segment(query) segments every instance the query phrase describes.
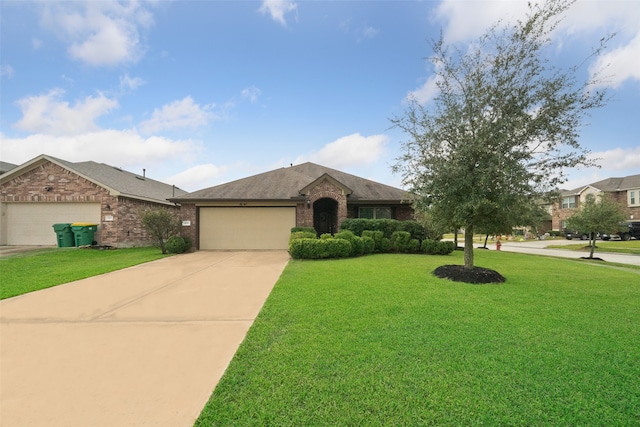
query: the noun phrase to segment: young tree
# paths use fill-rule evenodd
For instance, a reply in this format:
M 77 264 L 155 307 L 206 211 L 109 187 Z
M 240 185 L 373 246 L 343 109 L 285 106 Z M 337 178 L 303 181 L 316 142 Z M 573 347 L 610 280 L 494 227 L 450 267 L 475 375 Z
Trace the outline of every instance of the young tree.
M 613 233 L 625 218 L 624 211 L 620 205 L 605 194 L 596 196 L 588 196 L 584 204 L 567 221 L 568 228 L 588 233 L 589 238 L 590 252 L 589 258 L 593 258 L 595 247 L 595 240 L 598 233 Z
M 180 226 L 179 219 L 172 213 L 169 210 L 161 208 L 155 208 L 143 212 L 141 216 L 142 223 L 147 232 L 153 240 L 156 247 L 160 248 L 163 254 L 167 254 L 167 240 L 171 237 L 179 234 Z
M 403 153 L 394 166 L 394 171 L 401 173 L 404 184 L 423 198 L 424 203 L 443 213 L 451 224 L 461 224 L 465 231 L 464 266 L 469 269 L 474 268 L 473 247 L 473 233 L 496 218 L 512 218 L 512 226 L 522 225 L 516 215 L 507 215 L 504 211 L 529 203 L 566 180 L 563 168 L 579 165 L 591 166 L 587 151 L 577 142 L 579 126 L 590 110 L 605 105 L 605 90 L 595 90 L 595 81 L 578 82 L 577 73 L 579 65 L 564 71 L 550 64 L 544 51 L 550 44 L 550 35 L 573 2 L 565 0 L 550 0 L 540 6 L 531 4 L 527 19 L 510 26 L 495 25 L 464 51 L 444 44 L 442 37 L 432 44 L 436 81 L 439 92 L 432 102 L 423 105 L 412 99 L 403 115 L 390 120 L 409 136 L 403 144 Z M 597 55 L 604 47 L 605 38 L 591 55 Z

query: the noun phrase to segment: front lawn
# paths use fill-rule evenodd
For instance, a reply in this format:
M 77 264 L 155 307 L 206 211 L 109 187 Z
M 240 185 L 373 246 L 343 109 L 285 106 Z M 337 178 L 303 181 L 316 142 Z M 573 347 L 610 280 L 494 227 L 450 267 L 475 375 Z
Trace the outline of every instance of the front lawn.
M 72 248 L 56 248 L 22 253 L 0 258 L 0 299 L 3 299 L 81 279 L 143 263 L 165 257 L 158 248 L 140 248 L 105 250 L 82 249 Z
M 596 245 L 595 254 L 604 252 L 608 252 L 630 254 L 640 255 L 640 240 L 620 241 L 604 241 L 596 240 Z M 587 252 L 591 251 L 590 250 L 589 242 L 585 241 L 577 244 L 559 245 L 553 245 L 547 246 L 548 248 L 563 249 Z
M 640 273 L 616 270 L 575 261 L 491 251 L 476 251 L 477 265 L 498 270 L 508 281 L 499 285 L 470 285 L 435 278 L 430 272 L 442 264 L 462 263 L 461 251 L 446 257 L 415 255 L 378 255 L 331 261 L 290 261 L 195 426 L 332 425 L 395 426 L 434 425 L 515 425 L 519 426 L 636 425 L 640 419 Z

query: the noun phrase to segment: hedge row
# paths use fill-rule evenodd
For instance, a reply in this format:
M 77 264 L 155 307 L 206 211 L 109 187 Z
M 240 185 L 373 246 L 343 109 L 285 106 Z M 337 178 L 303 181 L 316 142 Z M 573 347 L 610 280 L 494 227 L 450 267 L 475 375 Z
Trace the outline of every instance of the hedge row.
M 415 221 L 402 221 L 390 219 L 374 219 L 352 218 L 344 220 L 341 224 L 341 230 L 347 230 L 351 231 L 357 236 L 362 236 L 365 230 L 380 231 L 383 233 L 383 237 L 390 239 L 395 231 L 405 231 L 411 234 L 411 239 L 416 239 L 420 241 L 424 240 L 426 235 L 426 231 L 423 225 Z
M 346 230 L 335 234 L 335 236 L 324 234 L 317 238 L 307 231 L 298 231 L 292 232 L 289 245 L 289 252 L 293 259 L 318 259 L 351 257 L 374 253 L 386 253 L 390 252 L 405 253 L 421 253 L 443 255 L 450 254 L 454 249 L 453 242 L 443 242 L 423 240 L 422 245 L 419 240 L 411 238 L 411 233 L 404 231 L 397 231 L 391 234 L 391 238 L 384 237 L 384 233 L 379 230 L 363 230 L 362 236 L 357 236 L 352 231 Z

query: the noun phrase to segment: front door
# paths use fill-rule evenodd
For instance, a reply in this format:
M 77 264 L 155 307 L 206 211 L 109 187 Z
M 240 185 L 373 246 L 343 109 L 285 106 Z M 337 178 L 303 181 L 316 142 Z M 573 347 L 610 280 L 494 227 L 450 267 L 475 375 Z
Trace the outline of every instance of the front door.
M 314 227 L 318 235 L 325 234 L 333 234 L 337 232 L 337 214 L 338 202 L 332 199 L 326 198 L 317 200 L 314 204 Z

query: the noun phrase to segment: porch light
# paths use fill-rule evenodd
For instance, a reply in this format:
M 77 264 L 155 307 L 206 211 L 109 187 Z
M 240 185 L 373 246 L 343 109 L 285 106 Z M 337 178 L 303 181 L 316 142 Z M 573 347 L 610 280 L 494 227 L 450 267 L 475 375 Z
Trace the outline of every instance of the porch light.
M 310 199 L 306 199 L 306 202 L 307 208 L 310 208 L 311 203 Z

